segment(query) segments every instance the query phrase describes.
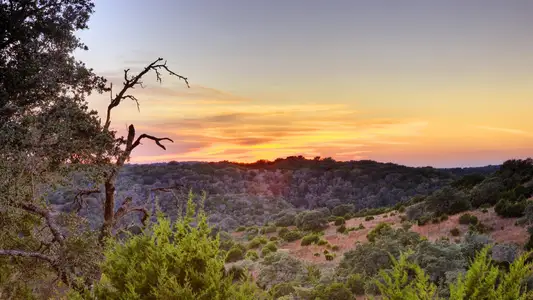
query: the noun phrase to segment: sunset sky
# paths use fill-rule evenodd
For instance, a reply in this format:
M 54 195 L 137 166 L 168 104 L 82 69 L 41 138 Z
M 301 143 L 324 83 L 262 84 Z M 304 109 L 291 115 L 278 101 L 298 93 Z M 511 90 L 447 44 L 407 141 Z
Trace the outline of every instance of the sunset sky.
M 96 0 L 96 12 L 92 17 L 89 29 L 79 34 L 90 50 L 77 56 L 117 85 L 121 82 L 123 68 L 138 70 L 158 57 L 167 58 L 169 67 L 190 79 L 191 89 L 175 78 L 167 77 L 162 86 L 157 84 L 152 75 L 146 82 L 147 88 L 136 90 L 140 102 L 140 113 L 134 103 L 125 103 L 114 113 L 114 127 L 121 132 L 132 122 L 139 132 L 174 138 L 175 142 L 164 151 L 148 142 L 136 149 L 132 162 L 186 161 L 197 160 L 214 161 L 225 160 L 246 162 L 295 155 L 332 157 L 338 160 L 367 159 L 417 166 L 473 166 L 500 163 L 507 159 L 533 156 L 533 1 L 451 0 L 390 1 L 322 0 L 150 0 Z M 103 112 L 110 95 L 90 97 L 91 106 Z

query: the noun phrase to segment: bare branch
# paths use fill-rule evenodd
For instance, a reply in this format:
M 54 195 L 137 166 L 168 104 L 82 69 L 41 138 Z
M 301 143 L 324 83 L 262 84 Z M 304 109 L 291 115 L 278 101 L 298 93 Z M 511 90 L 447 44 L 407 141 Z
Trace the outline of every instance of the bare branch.
M 88 195 L 101 193 L 102 192 L 98 189 L 95 189 L 91 190 L 81 190 L 76 194 L 75 198 L 74 203 L 77 207 L 76 209 L 76 213 L 78 213 L 83 207 L 84 202 L 83 197 L 84 196 L 88 196 Z
M 136 207 L 129 207 L 132 201 L 132 197 L 127 197 L 124 201 L 120 208 L 119 208 L 115 214 L 115 224 L 128 214 L 134 212 L 139 212 L 143 213 L 143 215 L 141 219 L 143 226 L 146 226 L 146 220 L 148 219 L 149 215 L 149 214 L 146 208 L 140 206 Z
M 56 223 L 52 216 L 51 211 L 40 207 L 31 203 L 14 203 L 13 206 L 22 209 L 26 211 L 40 216 L 45 219 L 48 226 L 51 231 L 55 241 L 57 241 L 60 245 L 64 245 L 64 238 L 61 233 L 60 228 Z
M 190 88 L 187 78 L 176 73 L 169 69 L 166 61 L 162 63 L 163 59 L 162 58 L 158 58 L 147 66 L 139 73 L 136 75 L 128 75 L 129 69 L 124 69 L 124 80 L 123 87 L 118 94 L 116 94 L 114 98 L 112 97 L 108 106 L 107 110 L 106 121 L 104 126 L 104 130 L 109 130 L 111 120 L 110 119 L 111 111 L 114 107 L 118 106 L 123 99 L 129 98 L 137 102 L 138 106 L 138 101 L 125 93 L 129 90 L 134 88 L 138 85 L 143 87 L 143 82 L 142 84 L 141 78 L 150 71 L 154 71 L 156 74 L 156 79 L 160 84 L 162 80 L 160 71 L 163 70 L 167 71 L 169 75 L 174 76 L 181 80 L 185 82 L 188 88 Z
M 138 100 L 135 96 L 131 95 L 126 95 L 125 94 L 124 99 L 130 99 L 134 101 L 135 102 L 139 112 L 140 110 L 140 105 Z
M 38 258 L 38 259 L 46 261 L 54 266 L 55 266 L 55 260 L 51 257 L 38 252 L 29 252 L 18 250 L 6 250 L 0 249 L 0 256 L 14 256 L 25 257 Z
M 132 146 L 131 150 L 132 150 L 139 145 L 141 140 L 145 138 L 153 140 L 158 146 L 165 150 L 166 150 L 166 148 L 163 144 L 159 143 L 164 140 L 167 140 L 173 143 L 173 140 L 167 137 L 159 138 L 149 135 L 145 134 L 141 134 L 143 135 L 140 135 Z

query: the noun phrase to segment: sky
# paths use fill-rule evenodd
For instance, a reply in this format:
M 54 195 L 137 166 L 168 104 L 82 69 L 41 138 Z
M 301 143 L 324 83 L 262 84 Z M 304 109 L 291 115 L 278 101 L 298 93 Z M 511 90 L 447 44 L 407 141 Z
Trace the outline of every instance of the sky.
M 331 157 L 337 160 L 369 159 L 415 166 L 451 167 L 496 164 L 511 158 L 530 157 L 533 150 L 533 0 L 494 0 L 387 0 L 224 0 L 150 0 L 96 0 L 95 12 L 89 23 L 90 28 L 78 34 L 89 50 L 75 55 L 119 87 L 125 67 L 134 72 L 159 57 L 166 59 L 171 70 L 189 78 L 190 88 L 176 78 L 164 76 L 162 85 L 156 82 L 153 74 L 145 80 L 145 89 L 134 89 L 140 104 L 140 112 L 134 102 L 126 102 L 113 112 L 113 127 L 123 133 L 129 124 L 134 124 L 139 133 L 171 137 L 174 141 L 165 151 L 147 141 L 133 153 L 132 162 L 139 163 L 171 161 L 252 161 L 297 155 Z M 91 95 L 90 106 L 104 113 L 109 95 Z

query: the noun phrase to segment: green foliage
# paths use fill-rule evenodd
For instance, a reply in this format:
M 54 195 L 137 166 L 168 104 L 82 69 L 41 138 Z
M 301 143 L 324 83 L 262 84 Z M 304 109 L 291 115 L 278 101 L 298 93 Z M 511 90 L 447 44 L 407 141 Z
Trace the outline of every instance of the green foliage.
M 351 300 L 354 298 L 350 290 L 342 283 L 338 282 L 335 282 L 328 285 L 321 284 L 315 287 L 313 291 L 313 299 L 320 300 L 327 300 L 331 299 L 342 300 Z
M 294 231 L 289 231 L 284 234 L 281 236 L 284 240 L 288 242 L 292 242 L 302 238 L 303 234 L 300 231 L 296 230 L 292 230 Z
M 419 217 L 417 220 L 418 225 L 421 226 L 426 225 L 431 219 L 431 217 L 429 216 L 426 215 Z
M 274 252 L 269 248 L 263 248 L 261 251 L 261 256 L 264 257 L 268 256 L 270 254 Z
M 234 262 L 240 260 L 244 258 L 244 252 L 242 248 L 233 246 L 226 254 L 225 262 Z
M 404 299 L 423 300 L 433 300 L 436 296 L 436 285 L 430 282 L 429 278 L 417 264 L 409 262 L 407 258 L 410 253 L 409 252 L 401 254 L 398 260 L 391 255 L 392 266 L 392 270 L 388 271 L 382 269 L 379 273 L 379 280 L 374 281 L 381 294 L 383 299 L 395 299 L 399 300 Z
M 306 246 L 310 245 L 314 243 L 318 243 L 318 242 L 320 239 L 320 235 L 316 233 L 310 233 L 302 238 L 301 245 L 302 246 Z
M 366 216 L 364 220 L 367 221 L 369 221 L 374 220 L 374 216 Z
M 263 246 L 262 250 L 268 249 L 271 252 L 275 252 L 277 251 L 277 247 L 275 242 L 269 242 L 264 246 Z
M 360 274 L 356 273 L 354 274 L 350 274 L 346 280 L 346 285 L 354 295 L 363 295 L 365 292 L 365 279 Z
M 332 209 L 332 215 L 337 216 L 345 216 L 348 214 L 353 213 L 354 209 L 354 205 L 352 204 L 342 204 L 338 206 L 337 206 Z
M 278 236 L 281 237 L 283 237 L 286 233 L 290 231 L 287 227 L 282 227 L 280 228 L 279 228 L 278 232 Z
M 259 247 L 259 246 L 267 243 L 268 241 L 268 239 L 264 236 L 258 236 L 254 238 L 247 244 L 248 249 L 253 249 Z
M 478 218 L 475 216 L 468 213 L 465 213 L 459 217 L 459 223 L 465 225 L 473 224 L 474 225 L 478 223 Z
M 248 250 L 246 253 L 245 258 L 248 259 L 253 260 L 251 261 L 256 261 L 259 257 L 258 253 L 256 252 L 258 251 L 252 250 Z
M 277 227 L 274 225 L 267 225 L 269 226 L 265 226 L 261 229 L 260 233 L 264 234 L 269 233 L 273 233 L 277 231 Z
M 337 217 L 336 216 L 334 223 L 335 226 L 343 225 L 345 224 L 345 220 L 344 217 L 339 217 L 341 216 Z
M 317 245 L 321 246 L 329 244 L 328 243 L 328 241 L 326 240 L 321 238 L 317 243 Z
M 467 272 L 464 276 L 460 274 L 456 282 L 450 286 L 450 299 L 454 300 L 473 299 L 471 300 L 484 299 L 529 299 L 533 294 L 526 291 L 525 279 L 529 277 L 532 273 L 533 264 L 527 261 L 529 253 L 522 255 L 511 264 L 508 272 L 499 269 L 493 265 L 488 254 L 491 247 L 484 247 L 476 256 Z
M 304 282 L 307 278 L 307 271 L 304 264 L 301 261 L 294 257 L 282 252 L 277 252 L 266 256 L 260 264 L 257 280 L 258 285 L 266 289 L 270 289 L 274 285 L 285 282 L 294 282 L 299 283 Z
M 434 193 L 426 198 L 426 202 L 428 210 L 432 212 L 436 215 L 449 214 L 455 214 L 471 209 L 471 204 L 467 196 L 464 192 L 453 189 L 449 187 L 444 187 L 444 188 Z
M 314 210 L 312 211 L 304 211 L 300 213 L 296 217 L 296 226 L 300 229 L 306 231 L 318 231 L 322 230 L 327 227 L 328 219 L 328 214 L 322 210 Z
M 295 225 L 295 222 L 296 214 L 292 212 L 283 212 L 273 217 L 275 218 L 274 224 L 279 227 L 284 227 L 291 226 Z
M 246 227 L 244 226 L 239 226 L 236 230 L 236 232 L 244 232 L 246 229 Z
M 296 284 L 292 282 L 283 282 L 281 283 L 275 284 L 269 291 L 270 295 L 275 299 L 277 299 L 283 296 L 289 295 L 295 292 L 295 288 L 294 287 Z
M 391 231 L 392 229 L 391 225 L 388 223 L 380 223 L 368 233 L 367 236 L 368 241 L 373 242 L 375 242 L 376 238 L 377 237 Z
M 337 251 L 341 248 L 337 245 L 334 245 L 331 247 L 332 251 Z
M 521 217 L 523 216 L 527 205 L 527 200 L 525 199 L 519 200 L 515 202 L 507 200 L 508 199 L 502 199 L 496 204 L 495 208 L 495 212 L 499 215 L 506 218 Z
M 252 283 L 248 282 L 243 286 L 232 282 L 233 278 L 224 274 L 224 262 L 221 258 L 218 237 L 213 239 L 210 235 L 211 229 L 202 210 L 194 220 L 195 205 L 189 197 L 186 216 L 178 220 L 174 225 L 159 213 L 157 223 L 152 226 L 153 235 L 147 232 L 131 237 L 123 243 L 112 240 L 108 241 L 108 247 L 105 252 L 106 258 L 102 267 L 102 278 L 95 289 L 96 298 L 115 299 L 243 299 L 250 296 L 242 293 L 247 292 L 258 295 L 259 291 L 254 288 Z M 190 226 L 193 222 L 197 223 L 196 227 Z

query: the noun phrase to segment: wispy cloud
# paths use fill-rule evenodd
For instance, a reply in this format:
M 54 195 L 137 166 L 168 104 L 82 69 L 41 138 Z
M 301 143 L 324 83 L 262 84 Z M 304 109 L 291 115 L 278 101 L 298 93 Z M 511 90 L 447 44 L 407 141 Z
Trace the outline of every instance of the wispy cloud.
M 533 137 L 533 133 L 528 132 L 523 130 L 518 129 L 506 128 L 497 127 L 487 126 L 476 126 L 477 128 L 487 130 L 500 132 L 507 133 L 511 134 L 516 135 L 526 136 Z

